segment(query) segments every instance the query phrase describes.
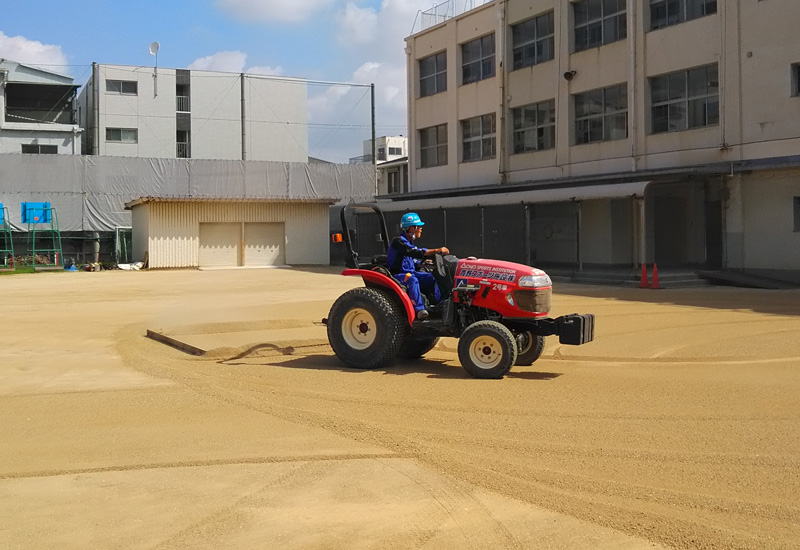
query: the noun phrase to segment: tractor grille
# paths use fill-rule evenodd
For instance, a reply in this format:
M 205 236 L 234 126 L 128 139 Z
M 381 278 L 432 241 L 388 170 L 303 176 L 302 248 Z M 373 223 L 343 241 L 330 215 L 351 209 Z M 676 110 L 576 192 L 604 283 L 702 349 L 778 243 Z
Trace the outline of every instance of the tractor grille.
M 544 289 L 516 290 L 513 294 L 515 302 L 520 309 L 527 312 L 538 313 L 549 313 L 551 305 L 551 289 Z

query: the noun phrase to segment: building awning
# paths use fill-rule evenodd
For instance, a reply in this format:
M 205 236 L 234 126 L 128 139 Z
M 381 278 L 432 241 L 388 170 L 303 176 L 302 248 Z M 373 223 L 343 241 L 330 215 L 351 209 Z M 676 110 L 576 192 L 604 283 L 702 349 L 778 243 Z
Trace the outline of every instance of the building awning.
M 643 198 L 647 187 L 652 181 L 640 181 L 610 184 L 589 185 L 528 190 L 516 192 L 485 194 L 450 197 L 442 197 L 434 199 L 422 199 L 393 202 L 389 201 L 378 203 L 381 209 L 387 211 L 428 209 L 433 206 L 454 208 L 461 207 L 502 205 L 525 203 L 549 203 L 609 199 L 634 198 Z
M 280 197 L 268 198 L 262 197 L 258 198 L 248 197 L 231 198 L 219 197 L 158 197 L 146 196 L 127 202 L 124 206 L 127 211 L 136 206 L 148 203 L 160 202 L 165 203 L 271 203 L 324 204 L 331 205 L 338 203 L 339 199 L 328 197 Z

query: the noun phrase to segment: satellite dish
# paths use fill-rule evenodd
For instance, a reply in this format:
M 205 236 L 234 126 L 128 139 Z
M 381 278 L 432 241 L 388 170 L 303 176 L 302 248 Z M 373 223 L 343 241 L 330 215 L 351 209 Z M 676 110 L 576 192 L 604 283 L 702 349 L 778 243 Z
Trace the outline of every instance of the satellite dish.
M 149 48 L 149 52 L 150 54 L 156 56 L 160 48 L 160 46 L 159 42 L 155 41 L 150 44 Z

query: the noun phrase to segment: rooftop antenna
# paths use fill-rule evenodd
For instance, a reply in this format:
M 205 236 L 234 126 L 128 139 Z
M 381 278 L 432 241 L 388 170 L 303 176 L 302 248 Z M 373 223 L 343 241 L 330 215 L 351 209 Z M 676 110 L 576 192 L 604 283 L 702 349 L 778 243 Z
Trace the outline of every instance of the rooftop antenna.
M 160 48 L 160 45 L 158 41 L 155 41 L 150 44 L 149 49 L 149 53 L 155 57 L 155 61 L 154 74 L 153 76 L 154 80 L 154 96 L 158 96 L 157 86 L 157 82 L 158 52 Z

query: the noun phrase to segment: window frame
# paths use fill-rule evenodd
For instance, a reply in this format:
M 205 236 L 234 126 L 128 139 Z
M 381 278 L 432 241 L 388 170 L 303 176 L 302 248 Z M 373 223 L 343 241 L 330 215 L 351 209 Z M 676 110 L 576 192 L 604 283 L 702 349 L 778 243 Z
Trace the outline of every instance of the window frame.
M 680 24 L 689 21 L 717 13 L 718 7 L 718 0 L 649 0 L 650 17 L 649 30 L 656 30 Z M 662 16 L 657 15 L 660 9 L 667 11 Z M 677 6 L 677 12 L 674 8 L 670 14 L 670 6 Z M 656 17 L 662 22 L 656 23 Z M 663 4 L 663 8 L 659 7 Z
M 496 158 L 496 113 L 488 113 L 486 114 L 468 118 L 460 121 L 461 139 L 461 163 L 476 162 Z M 477 133 L 472 134 L 472 131 L 477 128 Z M 477 123 L 477 127 L 472 126 Z
M 109 94 L 136 96 L 138 95 L 138 81 L 133 80 L 111 79 L 105 79 L 106 87 L 106 93 Z M 114 84 L 118 84 L 118 86 L 114 86 Z
M 791 93 L 792 97 L 800 97 L 800 62 L 791 65 L 791 74 L 792 88 Z
M 793 232 L 800 232 L 800 196 L 794 196 L 793 199 L 793 219 L 794 223 Z
M 627 82 L 572 95 L 572 99 L 574 118 L 574 145 L 580 145 L 623 140 L 629 138 L 628 123 L 628 107 Z M 612 123 L 622 117 L 625 130 L 625 135 L 621 137 L 612 137 L 612 131 L 619 126 Z M 624 96 L 624 108 L 612 108 L 613 94 L 617 94 L 618 99 Z M 593 100 L 597 104 L 597 94 L 601 95 L 599 111 L 590 107 Z M 591 135 L 599 129 L 600 139 L 593 139 Z M 587 107 L 578 107 L 579 100 L 586 101 Z M 586 114 L 578 114 L 584 109 L 591 111 Z
M 511 110 L 512 148 L 512 154 L 520 154 L 555 149 L 556 139 L 555 99 L 551 99 L 521 106 Z M 533 124 L 525 125 L 529 118 L 525 115 L 529 110 L 535 114 Z M 550 119 L 544 123 L 539 120 L 539 113 L 544 110 Z M 532 131 L 536 139 L 530 140 L 525 139 Z M 533 141 L 533 147 L 525 147 L 529 141 Z M 550 145 L 540 146 L 544 141 L 548 141 Z
M 127 144 L 138 143 L 138 128 L 133 128 L 106 127 L 106 143 L 120 143 Z M 112 137 L 108 137 L 115 132 L 119 132 L 119 139 Z M 126 132 L 128 137 L 126 140 Z M 131 133 L 133 134 L 131 138 Z
M 418 60 L 419 80 L 419 97 L 426 97 L 447 91 L 447 59 L 446 50 Z M 423 71 L 426 62 L 433 60 L 433 71 L 429 74 Z M 433 82 L 433 87 L 429 90 L 427 86 L 423 84 L 425 82 Z
M 447 123 L 446 123 L 420 129 L 418 131 L 420 147 L 419 168 L 430 168 L 440 166 L 444 166 L 448 164 L 448 134 Z M 427 141 L 426 136 L 433 136 L 436 140 L 429 143 Z M 430 162 L 430 154 L 435 152 L 435 162 Z M 439 140 L 443 137 L 443 141 Z
M 546 62 L 554 59 L 555 49 L 555 32 L 554 11 L 550 11 L 538 16 L 533 17 L 510 26 L 512 50 L 512 71 Z M 540 36 L 540 22 L 545 18 L 549 18 L 549 33 L 544 35 Z M 533 38 L 525 38 L 532 27 Z M 525 55 L 531 51 L 533 51 L 533 55 Z M 547 55 L 549 47 L 549 58 Z
M 492 78 L 496 75 L 496 48 L 495 33 L 494 32 L 461 44 L 461 85 L 465 85 Z M 473 58 L 470 49 L 477 43 L 478 55 Z M 471 70 L 474 67 L 478 67 L 476 71 Z M 491 52 L 487 52 L 490 48 Z
M 622 40 L 627 38 L 627 12 L 625 0 L 580 0 L 572 3 L 573 16 L 574 52 L 584 51 Z M 616 2 L 617 10 L 611 13 L 606 13 L 606 2 Z M 578 21 L 579 15 L 579 10 L 585 10 L 586 14 L 585 21 Z M 600 40 L 593 39 L 593 34 L 595 35 L 599 32 Z M 614 30 L 613 37 L 607 36 Z
M 35 155 L 52 154 L 58 154 L 58 145 L 46 144 L 21 144 L 21 154 L 31 154 Z M 36 150 L 31 150 L 32 148 L 36 148 Z
M 719 100 L 720 94 L 718 68 L 717 63 L 649 77 L 648 82 L 650 89 L 650 134 L 655 135 L 710 127 L 719 125 Z M 705 72 L 706 92 L 700 93 L 691 89 L 692 81 L 701 77 L 700 71 Z M 666 99 L 656 100 L 656 82 L 666 80 Z M 697 123 L 698 116 L 697 107 L 702 107 L 702 117 L 705 123 Z M 715 93 L 707 91 L 716 82 Z M 709 72 L 711 68 L 715 69 L 713 79 Z M 682 122 L 681 127 L 675 127 L 676 122 Z M 656 110 L 666 112 L 659 115 Z M 678 85 L 683 81 L 683 89 Z M 714 108 L 716 117 L 712 116 Z

